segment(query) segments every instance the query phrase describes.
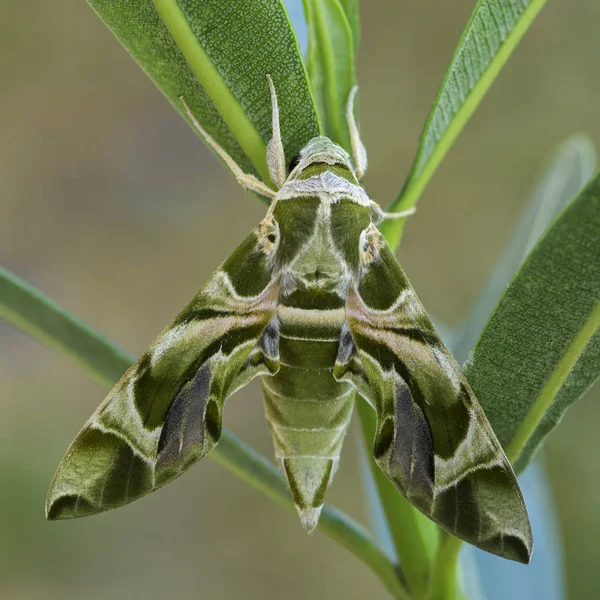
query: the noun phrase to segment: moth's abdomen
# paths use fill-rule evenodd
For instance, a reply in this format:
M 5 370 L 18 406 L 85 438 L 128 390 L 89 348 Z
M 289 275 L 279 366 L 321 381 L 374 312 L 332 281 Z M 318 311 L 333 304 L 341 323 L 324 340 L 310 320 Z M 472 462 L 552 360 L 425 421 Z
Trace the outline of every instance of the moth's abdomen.
M 316 527 L 326 491 L 337 468 L 342 445 L 350 420 L 354 402 L 351 384 L 336 382 L 332 374 L 338 349 L 340 332 L 345 318 L 345 311 L 341 306 L 322 310 L 293 306 L 281 304 L 277 312 L 281 325 L 279 348 L 281 368 L 275 376 L 262 378 L 266 414 L 273 436 L 276 458 L 288 480 L 303 526 L 310 532 Z M 331 293 L 331 303 L 341 303 L 341 299 Z M 295 303 L 300 304 L 296 296 Z

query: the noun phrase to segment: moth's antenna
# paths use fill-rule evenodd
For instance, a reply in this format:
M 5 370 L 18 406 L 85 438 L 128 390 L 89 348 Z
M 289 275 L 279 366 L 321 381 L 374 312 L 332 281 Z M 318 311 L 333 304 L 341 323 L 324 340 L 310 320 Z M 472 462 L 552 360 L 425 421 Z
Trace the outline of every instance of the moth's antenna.
M 270 74 L 266 75 L 270 90 L 272 107 L 272 137 L 267 146 L 267 162 L 271 178 L 280 189 L 283 186 L 287 178 L 284 148 L 281 137 L 278 101 L 274 84 Z
M 233 159 L 208 133 L 201 125 L 192 112 L 184 97 L 180 96 L 179 98 L 187 114 L 193 125 L 202 136 L 206 142 L 220 157 L 224 161 L 236 178 L 239 183 L 245 188 L 256 192 L 270 199 L 274 199 L 276 192 L 267 186 L 253 175 L 244 173 L 237 163 Z
M 346 117 L 350 134 L 353 159 L 357 177 L 360 180 L 366 171 L 368 162 L 365 148 L 361 140 L 354 114 L 354 101 L 359 86 L 355 85 L 350 92 L 347 103 L 346 113 Z

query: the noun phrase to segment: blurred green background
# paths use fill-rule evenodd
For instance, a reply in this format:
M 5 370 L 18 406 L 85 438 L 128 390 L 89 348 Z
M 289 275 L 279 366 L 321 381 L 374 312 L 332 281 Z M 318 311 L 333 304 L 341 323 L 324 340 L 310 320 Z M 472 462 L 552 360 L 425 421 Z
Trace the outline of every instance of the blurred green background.
M 135 355 L 141 352 L 264 213 L 264 207 L 240 189 L 170 107 L 83 0 L 34 1 L 5 4 L 0 29 L 0 262 Z M 77 431 L 106 394 L 74 363 L 0 323 L 0 599 L 191 598 L 386 598 L 377 579 L 350 555 L 321 534 L 307 537 L 294 514 L 278 507 L 207 459 L 159 493 L 122 509 L 87 520 L 47 523 L 43 514 L 45 492 L 57 464 Z M 593 0 L 552 0 L 544 9 L 427 189 L 407 229 L 400 255 L 403 264 L 426 307 L 449 325 L 457 325 L 477 295 L 550 152 L 568 135 L 581 130 L 600 140 L 598 60 L 600 5 Z M 364 183 L 371 196 L 385 206 L 393 197 L 410 166 L 425 117 L 475 0 L 422 2 L 362 2 L 363 33 L 358 68 L 361 91 L 361 125 L 371 164 Z M 597 432 L 600 415 L 600 391 L 597 386 L 565 419 L 546 444 L 545 453 L 563 531 L 569 599 L 600 598 L 600 525 Z M 269 457 L 273 452 L 257 384 L 229 400 L 225 425 Z M 364 522 L 355 434 L 348 436 L 342 466 L 328 498 Z

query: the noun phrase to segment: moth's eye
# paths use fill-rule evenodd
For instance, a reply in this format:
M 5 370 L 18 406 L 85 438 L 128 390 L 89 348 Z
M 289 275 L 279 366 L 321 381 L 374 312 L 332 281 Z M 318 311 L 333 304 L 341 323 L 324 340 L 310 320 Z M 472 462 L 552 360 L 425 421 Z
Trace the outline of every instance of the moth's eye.
M 298 165 L 300 161 L 301 155 L 297 153 L 292 159 L 289 166 L 289 172 L 292 172 Z

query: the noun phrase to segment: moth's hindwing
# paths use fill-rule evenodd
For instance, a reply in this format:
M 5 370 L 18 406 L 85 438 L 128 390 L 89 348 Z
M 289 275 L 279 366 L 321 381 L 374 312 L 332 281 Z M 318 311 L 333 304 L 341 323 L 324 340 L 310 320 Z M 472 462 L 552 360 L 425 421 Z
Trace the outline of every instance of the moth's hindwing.
M 338 379 L 351 381 L 357 389 L 374 407 L 378 418 L 374 452 L 378 465 L 408 500 L 450 533 L 489 552 L 527 564 L 531 555 L 533 543 L 529 520 L 518 482 L 506 457 L 459 366 L 443 343 L 388 246 L 379 233 L 371 231 L 371 239 L 365 240 L 366 262 L 359 280 L 349 291 L 346 307 L 347 323 L 341 342 L 334 374 Z
M 213 275 L 202 289 L 141 357 L 123 376 L 75 439 L 59 466 L 48 493 L 47 514 L 50 519 L 85 516 L 121 506 L 154 490 L 180 474 L 214 447 L 220 437 L 223 405 L 227 397 L 257 375 L 276 372 L 278 368 L 278 324 L 271 322 L 275 314 L 279 285 L 271 276 L 268 235 L 263 222 Z

